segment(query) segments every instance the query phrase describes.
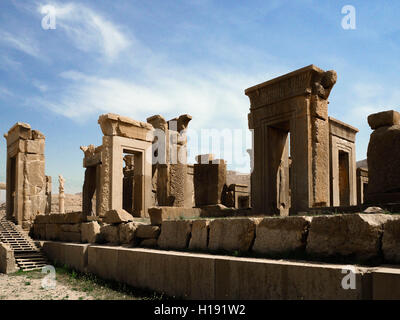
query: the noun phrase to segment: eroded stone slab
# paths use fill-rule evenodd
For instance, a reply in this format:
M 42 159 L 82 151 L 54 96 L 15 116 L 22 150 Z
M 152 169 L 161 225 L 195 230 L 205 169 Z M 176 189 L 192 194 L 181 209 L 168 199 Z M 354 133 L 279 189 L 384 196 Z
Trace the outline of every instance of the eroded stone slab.
M 96 243 L 98 240 L 100 233 L 100 226 L 97 221 L 93 221 L 86 223 L 82 223 L 81 228 L 81 238 L 82 242 L 87 243 Z
M 383 230 L 383 226 L 387 221 L 395 219 L 393 215 L 377 214 L 342 214 L 344 215 L 321 216 L 313 217 L 308 237 L 306 250 L 308 254 L 315 256 L 326 257 L 334 257 L 338 256 L 353 257 L 359 260 L 368 260 L 376 258 L 379 256 L 381 244 L 381 238 Z
M 133 242 L 135 238 L 135 234 L 137 229 L 139 225 L 142 225 L 139 223 L 134 222 L 130 222 L 128 223 L 124 223 L 119 225 L 119 231 L 120 243 L 125 244 L 129 244 Z
M 236 251 L 236 250 L 244 252 L 249 251 L 253 242 L 257 223 L 262 219 L 259 218 L 238 218 L 234 219 L 216 219 L 210 222 L 209 244 L 208 249 L 215 251 L 219 250 L 230 251 Z
M 190 238 L 192 227 L 192 221 L 188 220 L 182 220 L 180 221 L 164 221 L 161 226 L 161 233 L 158 239 L 158 247 L 165 249 L 186 249 L 188 246 Z
M 112 225 L 105 225 L 100 227 L 100 237 L 105 241 L 108 243 L 112 243 L 116 244 L 119 243 L 120 239 L 119 237 L 118 226 Z
M 382 240 L 382 248 L 384 256 L 384 259 L 388 262 L 396 263 L 400 263 L 400 218 L 395 220 L 391 220 L 387 221 L 384 225 L 384 232 Z
M 194 220 L 192 224 L 192 228 L 191 237 L 189 244 L 189 249 L 194 250 L 207 250 L 208 248 L 209 225 L 211 221 L 212 220 Z
M 268 217 L 261 220 L 256 229 L 256 236 L 253 251 L 260 254 L 283 254 L 297 252 L 304 250 L 306 245 L 306 238 L 311 219 L 310 217 L 294 217 Z
M 122 223 L 126 222 L 133 221 L 133 216 L 123 209 L 118 209 L 116 210 L 109 210 L 106 214 L 104 220 L 105 223 L 112 224 Z
M 139 225 L 136 231 L 136 237 L 142 239 L 157 239 L 160 233 L 160 227 L 156 226 L 148 225 Z

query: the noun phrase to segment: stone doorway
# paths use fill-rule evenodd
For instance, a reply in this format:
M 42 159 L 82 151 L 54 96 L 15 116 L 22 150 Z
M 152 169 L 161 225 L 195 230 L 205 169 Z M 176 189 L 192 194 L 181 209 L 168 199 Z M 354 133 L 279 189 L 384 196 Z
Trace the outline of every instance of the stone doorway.
M 349 156 L 348 152 L 343 151 L 339 149 L 339 153 L 338 157 L 339 161 L 339 192 L 340 206 L 349 206 L 350 204 L 350 192 L 349 169 Z
M 19 218 L 16 215 L 15 209 L 16 193 L 16 157 L 11 157 L 10 160 L 9 176 L 10 182 L 10 191 L 8 195 L 7 203 L 9 203 L 9 209 L 7 213 L 7 218 L 10 219 L 15 218 L 15 219 Z
M 267 143 L 267 149 L 271 151 L 267 153 L 266 162 L 266 167 L 268 170 L 270 185 L 265 189 L 268 194 L 266 199 L 273 199 L 266 205 L 269 206 L 269 211 L 276 215 L 286 216 L 289 214 L 290 202 L 289 154 L 290 146 L 289 147 L 290 140 L 290 121 L 286 121 L 267 126 L 267 134 L 268 138 Z
M 123 160 L 125 164 L 123 168 L 123 181 L 122 192 L 123 190 L 122 205 L 123 209 L 130 213 L 133 217 L 140 217 L 143 211 L 142 186 L 142 181 L 143 173 L 141 168 L 142 158 L 143 153 L 130 150 L 124 149 Z

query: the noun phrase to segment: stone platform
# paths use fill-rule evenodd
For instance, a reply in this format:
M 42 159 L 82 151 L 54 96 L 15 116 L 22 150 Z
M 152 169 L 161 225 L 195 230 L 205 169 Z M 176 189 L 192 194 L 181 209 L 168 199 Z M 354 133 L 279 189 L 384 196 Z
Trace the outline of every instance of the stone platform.
M 113 246 L 106 246 L 44 241 L 42 247 L 51 261 L 61 263 L 83 272 L 91 272 L 105 279 L 113 280 L 136 287 L 155 291 L 179 298 L 190 299 L 320 299 L 332 300 L 337 299 L 351 300 L 374 299 L 400 299 L 400 268 L 387 266 L 371 268 L 334 264 L 311 263 L 307 262 L 233 257 L 193 253 Z M 354 288 L 344 289 L 342 285 L 343 280 L 350 271 L 354 272 Z

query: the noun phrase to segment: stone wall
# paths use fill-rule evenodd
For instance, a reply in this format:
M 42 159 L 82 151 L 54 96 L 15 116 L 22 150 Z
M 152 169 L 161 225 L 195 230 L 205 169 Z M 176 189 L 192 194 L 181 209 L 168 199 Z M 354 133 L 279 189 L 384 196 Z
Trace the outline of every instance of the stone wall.
M 397 267 L 380 267 L 374 268 L 334 264 L 247 258 L 161 250 L 152 250 L 141 248 L 132 248 L 44 241 L 42 247 L 50 261 L 57 262 L 83 272 L 90 272 L 102 278 L 117 281 L 135 287 L 155 291 L 172 297 L 190 299 L 234 299 L 238 300 L 259 299 L 331 299 L 358 300 L 400 299 L 400 273 Z M 343 287 L 343 281 L 349 274 L 350 269 L 354 275 L 354 288 L 350 289 Z
M 232 255 L 251 255 L 257 257 L 288 258 L 298 258 L 314 260 L 366 263 L 400 263 L 400 216 L 383 214 L 349 214 L 314 216 L 264 217 L 256 217 L 172 220 L 159 222 L 153 225 L 147 224 L 140 220 L 124 219 L 119 215 L 117 220 L 103 222 L 97 221 L 83 221 L 81 217 L 75 214 L 61 215 L 38 216 L 34 224 L 33 235 L 36 239 L 74 242 L 107 243 L 176 250 L 194 250 L 211 253 L 223 252 Z

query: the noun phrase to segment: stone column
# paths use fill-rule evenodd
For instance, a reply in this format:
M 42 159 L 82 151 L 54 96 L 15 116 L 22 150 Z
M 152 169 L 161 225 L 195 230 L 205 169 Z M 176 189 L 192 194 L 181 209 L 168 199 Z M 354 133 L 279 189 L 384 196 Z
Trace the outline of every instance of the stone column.
M 65 214 L 65 205 L 64 203 L 65 199 L 64 186 L 65 180 L 62 175 L 59 175 L 59 213 L 63 214 L 64 212 Z
M 366 196 L 365 203 L 371 204 L 388 203 L 400 203 L 400 117 L 400 113 L 393 110 L 373 114 L 368 117 L 368 122 L 372 130 L 374 130 L 371 134 L 367 152 L 368 170 L 368 188 Z

